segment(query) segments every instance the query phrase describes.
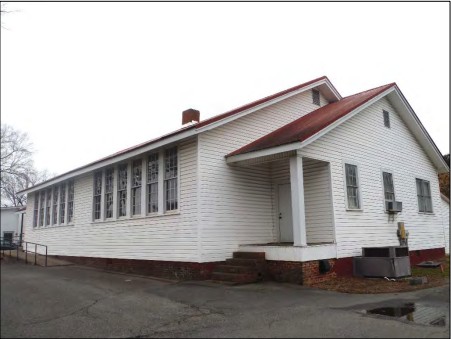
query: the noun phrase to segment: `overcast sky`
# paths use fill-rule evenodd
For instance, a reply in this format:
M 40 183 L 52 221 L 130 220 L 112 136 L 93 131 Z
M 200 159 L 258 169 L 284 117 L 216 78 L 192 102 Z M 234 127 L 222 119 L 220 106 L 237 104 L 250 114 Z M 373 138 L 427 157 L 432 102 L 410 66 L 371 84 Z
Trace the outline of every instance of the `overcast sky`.
M 182 111 L 188 108 L 200 109 L 201 120 L 282 90 L 324 75 L 328 77 L 342 95 L 346 96 L 395 81 L 442 153 L 449 153 L 449 3 L 159 3 L 86 3 L 7 3 L 8 14 L 2 16 L 1 45 L 1 121 L 28 133 L 34 145 L 36 167 L 60 174 L 115 152 L 180 128 Z

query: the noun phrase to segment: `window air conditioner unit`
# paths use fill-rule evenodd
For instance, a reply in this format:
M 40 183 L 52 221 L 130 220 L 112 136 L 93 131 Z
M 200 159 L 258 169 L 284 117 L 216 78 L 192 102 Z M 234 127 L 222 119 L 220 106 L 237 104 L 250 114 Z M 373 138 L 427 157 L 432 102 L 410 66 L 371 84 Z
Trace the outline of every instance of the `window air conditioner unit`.
M 388 212 L 397 213 L 402 211 L 402 202 L 396 201 L 389 201 L 391 202 L 386 202 L 386 208 Z

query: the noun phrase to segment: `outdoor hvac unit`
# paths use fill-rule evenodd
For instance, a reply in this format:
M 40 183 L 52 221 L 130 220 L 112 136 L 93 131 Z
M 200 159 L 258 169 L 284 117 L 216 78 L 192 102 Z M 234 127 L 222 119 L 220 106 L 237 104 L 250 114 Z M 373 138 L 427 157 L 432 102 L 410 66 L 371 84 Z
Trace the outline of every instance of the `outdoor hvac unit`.
M 396 201 L 389 201 L 391 202 L 386 202 L 386 207 L 387 211 L 393 213 L 397 213 L 402 211 L 402 202 Z
M 355 276 L 376 277 L 380 277 L 397 278 L 411 275 L 409 252 L 408 247 L 402 246 L 391 246 L 387 247 L 368 247 L 362 248 L 362 257 L 353 257 L 353 268 Z

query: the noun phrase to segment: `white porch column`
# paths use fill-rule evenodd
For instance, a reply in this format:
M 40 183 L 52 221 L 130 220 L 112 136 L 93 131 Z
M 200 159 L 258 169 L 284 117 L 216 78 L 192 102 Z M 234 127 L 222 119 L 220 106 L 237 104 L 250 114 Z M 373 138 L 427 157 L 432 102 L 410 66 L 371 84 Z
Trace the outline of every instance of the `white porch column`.
M 291 190 L 292 212 L 293 230 L 294 246 L 307 246 L 305 213 L 304 194 L 303 169 L 303 161 L 301 156 L 297 155 L 290 158 L 290 172 Z

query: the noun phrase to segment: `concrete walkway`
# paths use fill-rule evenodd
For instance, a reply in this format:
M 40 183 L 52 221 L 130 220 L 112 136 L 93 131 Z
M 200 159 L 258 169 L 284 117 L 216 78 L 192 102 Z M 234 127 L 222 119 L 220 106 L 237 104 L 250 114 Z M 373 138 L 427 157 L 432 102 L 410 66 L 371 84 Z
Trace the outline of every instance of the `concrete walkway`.
M 37 254 L 33 252 L 26 252 L 21 248 L 18 250 L 7 250 L 1 251 L 1 257 L 9 261 L 14 260 L 18 260 L 29 263 L 34 264 L 41 266 L 46 266 L 50 267 L 55 266 L 61 266 L 74 265 L 67 261 L 62 260 L 54 258 L 47 256 L 47 263 L 46 260 L 45 255 Z
M 207 282 L 174 282 L 108 272 L 80 266 L 57 266 L 49 268 L 2 260 L 1 269 L 1 337 L 111 337 L 134 338 L 163 337 L 263 337 L 354 338 L 358 337 L 449 338 L 449 286 L 404 293 L 368 295 L 343 294 L 294 285 L 269 282 L 231 287 Z M 366 314 L 366 310 L 382 304 L 401 303 L 414 303 L 416 307 L 429 307 L 444 315 L 446 327 L 423 325 L 408 321 Z

